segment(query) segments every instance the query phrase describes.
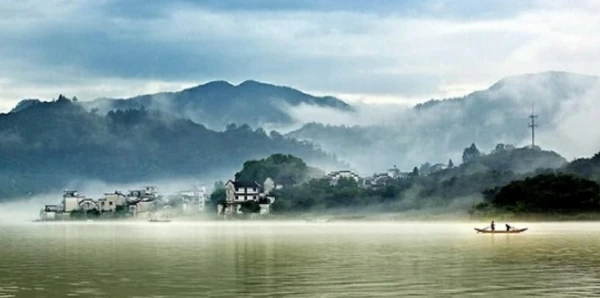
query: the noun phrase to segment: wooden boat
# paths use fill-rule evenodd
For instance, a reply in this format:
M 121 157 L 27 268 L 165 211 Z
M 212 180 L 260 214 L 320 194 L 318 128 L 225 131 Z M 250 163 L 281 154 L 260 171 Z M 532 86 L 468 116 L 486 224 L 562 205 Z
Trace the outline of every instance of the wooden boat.
M 171 222 L 171 220 L 167 219 L 150 219 L 149 222 Z
M 516 234 L 521 233 L 527 230 L 529 229 L 527 228 L 518 229 L 508 230 L 510 231 L 502 230 L 496 230 L 492 231 L 487 229 L 483 229 L 475 228 L 478 234 L 479 233 L 498 234 Z

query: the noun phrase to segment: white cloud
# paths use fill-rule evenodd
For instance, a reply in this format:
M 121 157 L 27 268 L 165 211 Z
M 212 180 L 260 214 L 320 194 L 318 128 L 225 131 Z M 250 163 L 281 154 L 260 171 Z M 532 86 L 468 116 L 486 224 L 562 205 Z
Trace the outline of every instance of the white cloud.
M 424 101 L 432 97 L 456 96 L 490 84 L 504 76 L 555 69 L 591 74 L 600 74 L 600 43 L 595 36 L 600 24 L 600 8 L 595 1 L 559 2 L 535 2 L 536 6 L 493 18 L 466 18 L 470 5 L 458 6 L 436 1 L 430 2 L 422 15 L 408 14 L 392 9 L 388 12 L 374 9 L 354 10 L 318 9 L 239 9 L 235 10 L 215 9 L 178 2 L 161 2 L 156 12 L 145 15 L 132 7 L 128 10 L 110 9 L 120 2 L 108 1 L 90 2 L 66 1 L 45 2 L 33 1 L 0 3 L 0 38 L 8 42 L 1 46 L 0 81 L 5 82 L 0 90 L 0 109 L 5 110 L 19 99 L 27 97 L 54 97 L 59 93 L 69 93 L 84 98 L 154 92 L 158 81 L 166 88 L 215 79 L 239 81 L 249 78 L 298 87 L 303 90 L 359 98 L 364 102 L 395 99 L 404 102 Z M 445 10 L 458 17 L 441 17 Z

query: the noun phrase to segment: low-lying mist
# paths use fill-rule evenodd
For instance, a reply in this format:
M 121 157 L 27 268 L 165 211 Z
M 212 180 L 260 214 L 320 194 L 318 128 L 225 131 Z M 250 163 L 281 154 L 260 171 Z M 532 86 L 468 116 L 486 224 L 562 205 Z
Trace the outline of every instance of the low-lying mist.
M 481 151 L 489 152 L 499 143 L 523 146 L 531 144 L 531 129 L 527 126 L 533 106 L 536 116 L 536 144 L 547 150 L 554 150 L 568 159 L 590 156 L 600 151 L 600 135 L 595 127 L 600 123 L 600 113 L 594 104 L 600 95 L 600 85 L 594 77 L 555 72 L 541 74 L 520 76 L 505 79 L 486 90 L 478 91 L 461 98 L 427 103 L 420 106 L 357 104 L 354 112 L 346 112 L 306 105 L 287 107 L 288 113 L 296 120 L 298 129 L 289 132 L 287 136 L 314 142 L 323 149 L 336 155 L 364 174 L 370 174 L 376 171 L 384 171 L 394 164 L 407 171 L 426 162 L 435 163 L 446 163 L 452 158 L 455 164 L 460 163 L 463 150 L 474 142 Z
M 64 190 L 75 190 L 86 197 L 94 199 L 99 199 L 106 193 L 113 193 L 117 191 L 127 194 L 129 190 L 139 190 L 143 189 L 147 186 L 157 186 L 159 194 L 164 195 L 174 194 L 180 191 L 187 191 L 191 190 L 195 187 L 205 187 L 208 192 L 212 191 L 214 183 L 218 177 L 210 177 L 212 178 L 196 179 L 158 180 L 138 183 L 110 183 L 98 180 L 89 180 L 71 181 Z M 40 211 L 46 205 L 53 205 L 60 204 L 62 200 L 63 192 L 59 191 L 51 191 L 47 193 L 25 198 L 14 198 L 9 201 L 0 203 L 0 222 L 21 222 L 35 220 L 39 218 Z

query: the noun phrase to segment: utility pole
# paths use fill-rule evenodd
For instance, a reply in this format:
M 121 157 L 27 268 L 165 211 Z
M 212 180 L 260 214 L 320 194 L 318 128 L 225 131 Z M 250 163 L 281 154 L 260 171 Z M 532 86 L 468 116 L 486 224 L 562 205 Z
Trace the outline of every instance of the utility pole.
M 532 112 L 529 116 L 530 121 L 528 126 L 531 128 L 532 147 L 532 148 L 535 147 L 535 128 L 539 125 L 537 124 L 536 123 L 536 118 L 539 117 L 535 114 L 534 113 L 534 107 L 532 103 Z

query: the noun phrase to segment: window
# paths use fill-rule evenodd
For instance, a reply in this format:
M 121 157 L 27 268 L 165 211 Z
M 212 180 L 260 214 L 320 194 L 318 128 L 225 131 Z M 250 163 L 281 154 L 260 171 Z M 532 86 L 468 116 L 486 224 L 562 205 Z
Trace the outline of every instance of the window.
M 113 204 L 113 202 L 111 200 L 109 203 L 109 206 L 112 206 Z

